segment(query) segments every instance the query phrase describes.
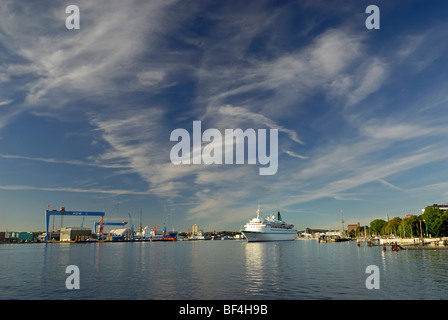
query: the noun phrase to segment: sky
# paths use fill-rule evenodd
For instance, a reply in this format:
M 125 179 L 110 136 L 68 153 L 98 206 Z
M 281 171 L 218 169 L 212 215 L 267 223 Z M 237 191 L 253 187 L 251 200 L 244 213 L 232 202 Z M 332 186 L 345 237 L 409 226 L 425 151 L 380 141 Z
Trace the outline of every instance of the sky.
M 428 204 L 448 202 L 448 124 L 448 22 L 446 15 L 448 4 L 444 1 L 325 1 L 321 0 L 277 1 L 187 1 L 165 0 L 145 1 L 119 0 L 32 1 L 2 0 L 0 4 L 0 231 L 41 231 L 45 229 L 44 212 L 49 204 L 54 209 L 105 211 L 105 220 L 132 220 L 135 226 L 141 225 L 153 227 L 166 221 L 170 229 L 187 231 L 193 223 L 203 230 L 239 230 L 255 213 L 259 205 L 266 216 L 280 210 L 283 219 L 299 228 L 340 228 L 341 214 L 346 224 L 368 225 L 372 220 L 420 213 Z M 179 127 L 192 133 L 193 121 L 201 121 L 202 129 L 278 129 L 278 171 L 272 175 L 259 175 L 260 164 L 172 164 L 169 151 L 178 143 L 170 140 L 171 132 Z M 78 5 L 80 14 L 80 29 L 69 29 L 65 26 L 68 5 Z M 380 13 L 380 29 L 367 29 L 365 23 L 370 14 L 365 12 L 368 5 L 377 5 Z M 73 226 L 94 223 L 75 217 L 57 217 L 55 225 Z

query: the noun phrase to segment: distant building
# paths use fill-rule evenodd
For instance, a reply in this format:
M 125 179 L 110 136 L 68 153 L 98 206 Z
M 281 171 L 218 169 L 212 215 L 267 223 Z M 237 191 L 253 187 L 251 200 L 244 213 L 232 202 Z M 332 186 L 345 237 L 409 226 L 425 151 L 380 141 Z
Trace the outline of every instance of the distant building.
M 19 233 L 18 234 L 18 242 L 30 242 L 34 240 L 33 233 L 31 232 L 21 232 Z
M 439 208 L 439 211 L 442 213 L 446 211 L 447 209 L 448 211 L 448 204 L 444 204 L 440 205 L 438 204 L 433 204 L 431 207 L 435 208 Z M 421 211 L 424 212 L 424 209 Z
M 84 240 L 88 239 L 91 235 L 91 229 L 89 228 L 76 227 L 73 227 L 69 228 L 62 228 L 60 232 L 60 241 L 64 242 L 65 241 Z
M 351 224 L 347 225 L 347 231 L 348 233 L 352 231 L 353 229 L 356 233 L 357 230 L 360 226 L 359 222 L 355 225 L 356 224 Z
M 409 218 L 415 215 L 413 214 L 407 214 L 404 216 L 404 220 L 405 218 Z

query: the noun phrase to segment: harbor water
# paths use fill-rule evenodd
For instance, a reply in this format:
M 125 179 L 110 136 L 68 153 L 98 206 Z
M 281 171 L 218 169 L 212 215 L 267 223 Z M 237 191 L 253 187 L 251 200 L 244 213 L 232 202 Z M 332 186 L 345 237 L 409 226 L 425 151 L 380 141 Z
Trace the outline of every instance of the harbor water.
M 233 240 L 221 241 L 141 242 L 90 243 L 70 244 L 59 243 L 13 244 L 0 245 L 0 299 L 120 299 L 231 300 L 350 299 L 448 299 L 448 250 L 383 251 L 381 247 L 356 246 L 356 242 L 322 243 L 312 240 L 261 243 Z M 66 281 L 70 274 L 65 271 L 70 264 L 79 267 L 80 289 L 67 290 Z M 370 274 L 365 271 L 371 265 L 378 266 L 379 289 L 367 289 L 366 282 Z

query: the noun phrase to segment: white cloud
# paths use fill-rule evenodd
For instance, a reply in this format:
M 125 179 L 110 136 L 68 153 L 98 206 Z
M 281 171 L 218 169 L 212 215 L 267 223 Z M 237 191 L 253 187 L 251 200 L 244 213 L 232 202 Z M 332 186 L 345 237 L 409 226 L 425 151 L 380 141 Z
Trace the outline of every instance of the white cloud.
M 277 129 L 281 132 L 286 133 L 290 139 L 299 144 L 304 144 L 297 135 L 295 131 L 285 128 L 274 121 L 261 114 L 252 112 L 246 109 L 241 107 L 237 107 L 229 105 L 225 105 L 217 108 L 209 109 L 210 114 L 216 112 L 219 117 L 223 116 L 228 116 L 237 119 L 238 121 L 245 120 L 250 120 L 268 127 L 271 129 Z
M 406 140 L 431 136 L 445 136 L 448 132 L 448 128 L 445 126 L 441 126 L 428 124 L 400 123 L 392 121 L 382 121 L 378 119 L 371 119 L 362 127 L 361 132 L 365 136 L 377 139 L 391 140 L 393 141 Z
M 283 152 L 289 155 L 289 156 L 305 160 L 305 159 L 309 159 L 307 158 L 309 157 L 301 155 L 289 150 L 283 150 Z
M 239 63 L 234 67 L 225 69 L 211 57 L 207 64 L 201 67 L 208 70 L 200 74 L 201 95 L 207 103 L 212 108 L 227 104 L 237 97 L 245 94 L 257 97 L 261 92 L 271 94 L 264 97 L 263 102 L 258 99 L 249 97 L 245 99 L 245 107 L 254 112 L 262 110 L 264 115 L 271 113 L 280 119 L 284 108 L 292 108 L 292 103 L 300 107 L 299 103 L 312 93 L 321 92 L 331 98 L 335 96 L 345 97 L 348 104 L 354 104 L 360 101 L 379 88 L 386 75 L 384 62 L 379 58 L 366 52 L 364 34 L 342 29 L 328 29 L 312 41 L 308 46 L 300 48 L 293 52 L 283 53 L 269 60 L 260 60 L 251 59 L 243 63 Z
M 82 161 L 78 160 L 63 160 L 51 158 L 33 157 L 17 155 L 4 154 L 0 154 L 0 158 L 11 159 L 16 159 L 36 161 L 49 163 L 62 164 L 72 165 L 79 166 L 89 166 L 103 168 L 121 169 L 125 166 L 118 164 L 111 164 L 95 162 Z
M 82 188 L 62 187 L 48 187 L 20 185 L 0 185 L 0 190 L 17 191 L 28 191 L 26 190 L 36 191 L 62 192 L 89 193 L 95 193 L 117 195 L 149 195 L 148 192 L 135 191 L 122 189 L 102 189 L 98 188 L 86 189 Z
M 139 83 L 144 87 L 152 87 L 156 86 L 161 83 L 164 79 L 165 77 L 165 73 L 161 71 L 157 71 L 149 70 L 150 71 L 146 71 L 138 73 L 137 76 Z
M 438 148 L 430 148 L 432 149 L 418 150 L 416 153 L 399 157 L 374 164 L 351 166 L 348 172 L 335 176 L 330 167 L 316 169 L 313 176 L 308 175 L 306 179 L 302 178 L 303 172 L 291 175 L 291 179 L 295 181 L 295 184 L 307 184 L 307 189 L 288 200 L 282 204 L 286 206 L 303 203 L 325 198 L 330 198 L 339 199 L 344 198 L 346 192 L 354 188 L 373 182 L 379 181 L 383 184 L 387 184 L 388 188 L 394 186 L 384 181 L 384 179 L 391 175 L 403 172 L 430 163 L 434 161 L 448 158 L 447 156 L 435 158 L 438 154 Z M 324 182 L 313 183 L 312 179 L 316 179 L 323 176 L 327 177 Z M 281 187 L 286 188 L 289 186 L 285 185 Z M 399 189 L 395 185 L 394 189 Z
M 79 94 L 100 100 L 103 96 L 111 97 L 130 87 L 122 81 L 127 78 L 132 80 L 140 70 L 134 62 L 141 53 L 149 47 L 155 52 L 157 47 L 157 31 L 170 28 L 165 13 L 176 1 L 171 0 L 144 2 L 135 1 L 128 2 L 112 1 L 82 1 L 76 4 L 80 7 L 82 24 L 80 30 L 66 31 L 63 22 L 66 16 L 64 7 L 53 5 L 48 8 L 46 13 L 22 16 L 18 13 L 10 14 L 14 5 L 5 3 L 0 18 L 0 28 L 5 31 L 2 41 L 10 51 L 27 60 L 22 65 L 11 65 L 8 69 L 9 73 L 29 73 L 38 76 L 27 84 L 27 91 L 26 101 L 32 105 L 42 105 L 51 101 L 53 106 L 62 106 L 73 98 L 72 94 Z M 28 30 L 32 29 L 44 29 L 44 22 L 53 27 L 61 21 L 59 28 L 49 28 L 37 35 Z M 144 84 L 149 84 L 148 72 L 152 72 L 152 84 L 156 85 L 154 78 L 158 71 L 148 70 L 146 76 L 140 78 Z M 25 21 L 28 28 L 22 27 Z
M 366 68 L 362 68 L 363 77 L 360 79 L 359 84 L 353 91 L 347 90 L 343 93 L 347 96 L 347 102 L 349 106 L 357 103 L 361 101 L 380 88 L 386 78 L 387 74 L 386 66 L 384 62 L 377 58 L 373 58 L 368 60 L 366 64 Z
M 9 100 L 0 101 L 0 107 L 3 106 L 8 105 L 14 101 L 11 99 L 7 99 Z

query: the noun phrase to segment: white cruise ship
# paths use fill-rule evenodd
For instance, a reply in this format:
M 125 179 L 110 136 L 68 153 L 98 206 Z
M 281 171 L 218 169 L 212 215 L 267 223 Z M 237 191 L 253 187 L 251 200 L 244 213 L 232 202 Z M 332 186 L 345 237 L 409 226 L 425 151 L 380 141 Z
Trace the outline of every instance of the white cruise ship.
M 263 241 L 274 241 L 291 240 L 295 240 L 297 235 L 297 230 L 295 229 L 293 224 L 289 224 L 281 220 L 281 216 L 279 211 L 276 218 L 273 214 L 271 217 L 264 218 L 260 218 L 260 207 L 257 210 L 257 217 L 250 220 L 244 227 L 242 233 L 246 238 L 248 242 Z

